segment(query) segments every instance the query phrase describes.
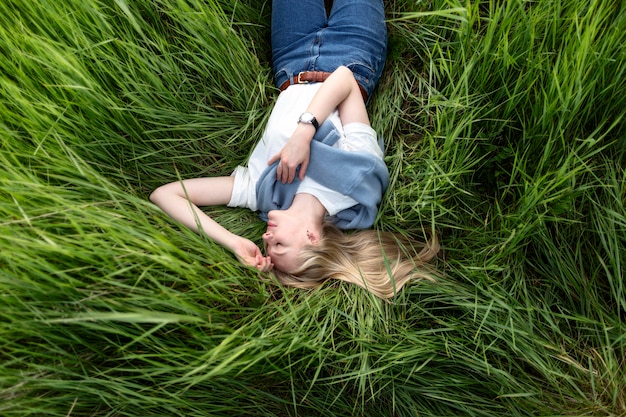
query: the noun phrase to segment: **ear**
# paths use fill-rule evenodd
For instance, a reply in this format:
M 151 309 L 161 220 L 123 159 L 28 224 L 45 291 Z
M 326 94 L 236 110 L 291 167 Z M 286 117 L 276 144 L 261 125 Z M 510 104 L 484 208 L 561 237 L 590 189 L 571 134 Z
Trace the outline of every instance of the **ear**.
M 320 236 L 318 232 L 312 231 L 307 230 L 307 236 L 309 240 L 312 245 L 317 245 L 320 241 Z

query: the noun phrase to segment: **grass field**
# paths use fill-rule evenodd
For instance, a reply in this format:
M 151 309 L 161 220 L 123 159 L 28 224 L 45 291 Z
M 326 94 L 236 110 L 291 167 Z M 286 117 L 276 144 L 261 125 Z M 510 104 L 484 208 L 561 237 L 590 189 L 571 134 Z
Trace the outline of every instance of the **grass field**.
M 312 291 L 283 288 L 237 263 L 227 251 L 174 223 L 146 200 L 156 186 L 181 178 L 228 173 L 244 161 L 261 133 L 276 93 L 270 69 L 269 0 L 0 0 L 0 416 L 626 416 L 626 3 L 617 0 L 387 1 L 389 55 L 383 78 L 370 106 L 373 126 L 384 135 L 392 180 L 375 227 L 420 237 L 424 230 L 437 230 L 445 247 L 436 265 L 443 274 L 437 283 L 414 283 L 387 303 L 354 286 L 334 284 Z M 265 225 L 250 211 L 217 208 L 210 211 L 222 224 L 257 242 Z

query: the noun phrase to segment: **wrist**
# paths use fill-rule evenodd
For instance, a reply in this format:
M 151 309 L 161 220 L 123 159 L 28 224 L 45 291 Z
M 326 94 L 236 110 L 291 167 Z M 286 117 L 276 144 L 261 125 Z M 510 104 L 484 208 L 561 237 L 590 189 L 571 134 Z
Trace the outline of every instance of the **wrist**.
M 309 143 L 312 142 L 314 136 L 316 132 L 313 126 L 309 124 L 299 124 L 294 133 L 292 137 L 295 139 Z
M 236 248 L 238 247 L 238 244 L 242 238 L 241 237 L 241 236 L 235 234 L 227 230 L 227 234 L 228 235 L 224 236 L 223 240 L 220 244 L 232 252 L 236 252 Z

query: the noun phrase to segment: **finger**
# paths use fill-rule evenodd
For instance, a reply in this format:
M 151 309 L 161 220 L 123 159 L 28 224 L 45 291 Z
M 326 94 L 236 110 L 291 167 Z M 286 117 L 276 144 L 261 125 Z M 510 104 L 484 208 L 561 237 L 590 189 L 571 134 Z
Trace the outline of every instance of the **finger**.
M 295 168 L 290 168 L 288 172 L 288 177 L 287 181 L 288 183 L 292 183 L 295 177 L 295 174 L 297 167 L 293 167 Z
M 289 181 L 290 169 L 289 167 L 285 165 L 282 170 L 281 175 L 281 180 L 283 184 Z
M 268 162 L 268 165 L 271 165 L 279 159 L 280 159 L 280 153 L 278 153 L 272 157 Z
M 299 174 L 299 178 L 301 181 L 304 180 L 307 168 L 308 168 L 309 160 L 307 160 L 302 163 Z
M 282 181 L 283 169 L 283 167 L 281 163 L 279 161 L 278 167 L 277 165 L 276 177 L 278 181 Z
M 269 260 L 269 257 L 262 257 L 262 256 L 257 258 L 257 264 L 255 265 L 256 269 L 260 270 L 262 272 L 268 272 L 273 266 Z
M 265 259 L 265 268 L 266 272 L 269 271 L 271 271 L 273 269 L 274 265 L 271 261 L 271 259 L 268 255 Z
M 260 270 L 263 270 L 264 266 L 264 258 L 260 255 L 257 254 L 256 257 L 255 267 Z
M 283 184 L 287 182 L 290 182 L 289 179 L 292 175 L 291 173 L 294 169 L 288 161 L 287 161 L 283 158 L 279 164 L 281 171 L 280 179 Z

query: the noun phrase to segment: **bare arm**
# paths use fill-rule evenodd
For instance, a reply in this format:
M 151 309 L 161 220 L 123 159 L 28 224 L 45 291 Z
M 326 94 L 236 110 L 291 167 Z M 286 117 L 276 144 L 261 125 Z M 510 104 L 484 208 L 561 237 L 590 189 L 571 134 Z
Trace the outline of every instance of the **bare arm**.
M 342 124 L 357 122 L 369 124 L 369 117 L 360 90 L 352 72 L 346 66 L 340 66 L 326 80 L 317 92 L 306 111 L 314 114 L 320 126 L 337 107 Z M 284 148 L 270 160 L 268 164 L 281 160 L 277 171 L 277 178 L 283 182 L 292 182 L 295 176 L 296 168 L 301 165 L 299 175 L 300 179 L 304 178 L 309 161 L 310 151 L 310 144 L 315 133 L 314 127 L 309 124 L 299 124 Z
M 203 231 L 206 235 L 217 243 L 232 251 L 241 262 L 255 267 L 262 270 L 267 270 L 271 268 L 269 257 L 263 257 L 258 247 L 252 242 L 231 232 L 216 222 L 200 209 L 199 206 L 226 205 L 230 200 L 234 183 L 234 177 L 211 177 L 209 178 L 198 178 L 169 183 L 158 188 L 150 194 L 150 200 L 171 217 L 196 232 Z

